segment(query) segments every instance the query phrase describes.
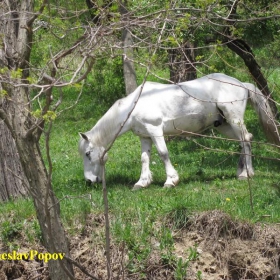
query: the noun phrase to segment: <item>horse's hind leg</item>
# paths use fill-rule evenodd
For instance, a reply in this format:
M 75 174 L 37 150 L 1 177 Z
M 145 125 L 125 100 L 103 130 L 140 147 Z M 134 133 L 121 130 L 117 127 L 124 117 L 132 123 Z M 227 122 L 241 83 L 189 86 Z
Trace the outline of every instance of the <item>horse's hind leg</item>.
M 139 181 L 134 185 L 133 190 L 135 190 L 146 187 L 151 184 L 152 180 L 152 175 L 149 167 L 150 163 L 150 157 L 151 153 L 152 141 L 150 138 L 140 138 L 141 142 L 141 149 L 142 151 L 141 156 L 141 160 L 142 166 L 141 175 Z
M 177 172 L 174 168 L 170 160 L 166 144 L 163 136 L 154 136 L 156 137 L 152 137 L 152 139 L 163 162 L 164 162 L 167 178 L 166 183 L 165 181 L 164 187 L 167 188 L 173 187 L 177 185 L 179 181 L 179 177 Z
M 241 179 L 245 179 L 249 177 L 253 177 L 254 176 L 254 172 L 252 164 L 251 148 L 251 144 L 250 142 L 252 139 L 252 134 L 248 133 L 247 138 L 248 140 L 245 139 L 245 140 L 242 145 L 241 143 L 242 148 L 241 153 L 238 164 L 237 175 L 238 178 Z
M 242 148 L 238 164 L 237 177 L 240 179 L 245 179 L 254 175 L 253 167 L 252 164 L 251 145 L 250 141 L 252 140 L 252 134 L 247 131 L 246 127 L 241 121 L 235 120 L 226 120 L 228 121 L 216 129 L 229 138 L 236 139 L 240 141 L 241 148 Z

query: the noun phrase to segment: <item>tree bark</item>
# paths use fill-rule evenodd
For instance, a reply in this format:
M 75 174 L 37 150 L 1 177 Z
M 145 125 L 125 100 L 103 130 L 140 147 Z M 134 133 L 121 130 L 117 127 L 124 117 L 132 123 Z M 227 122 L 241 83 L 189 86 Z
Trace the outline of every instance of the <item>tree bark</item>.
M 35 18 L 33 7 L 34 2 L 30 0 L 7 0 L 0 5 L 3 10 L 3 14 L 0 25 L 0 33 L 3 34 L 0 49 L 0 66 L 6 71 L 2 71 L 0 78 L 2 88 L 6 94 L 0 98 L 0 117 L 5 123 L 16 144 L 16 148 L 13 152 L 18 153 L 25 176 L 28 181 L 28 191 L 33 199 L 43 238 L 43 242 L 47 250 L 51 253 L 65 253 L 66 257 L 70 257 L 68 242 L 60 217 L 59 203 L 52 189 L 51 180 L 51 174 L 48 174 L 43 161 L 39 145 L 39 140 L 42 133 L 43 126 L 38 123 L 39 120 L 34 118 L 31 113 L 32 110 L 29 98 L 29 89 L 28 84 L 30 55 L 32 47 L 32 24 Z M 61 261 L 50 261 L 48 265 L 51 280 L 62 280 L 74 279 L 74 273 L 71 261 L 64 259 Z M 7 161 L 8 153 L 5 153 L 2 160 Z M 43 10 L 45 1 L 40 8 Z
M 34 137 L 27 138 L 19 137 L 16 140 L 18 149 L 24 169 L 26 175 L 29 181 L 29 191 L 33 199 L 33 200 L 41 230 L 43 239 L 43 243 L 49 253 L 65 253 L 66 257 L 70 257 L 69 244 L 60 217 L 60 205 L 53 191 L 50 178 L 45 167 L 40 150 L 39 144 Z M 51 279 L 57 280 L 66 279 L 73 279 L 74 275 L 72 264 L 68 261 L 64 259 L 63 262 L 51 260 L 48 264 Z M 18 124 L 18 120 L 14 121 Z
M 278 118 L 278 110 L 274 101 L 271 95 L 271 93 L 266 79 L 263 74 L 261 70 L 261 68 L 257 62 L 251 49 L 245 41 L 241 39 L 232 39 L 228 38 L 227 45 L 228 48 L 230 49 L 242 58 L 249 71 L 257 85 L 257 87 L 261 90 L 263 94 L 269 98 L 269 103 L 275 118 Z
M 70 257 L 68 242 L 63 226 L 60 219 L 60 209 L 59 203 L 52 189 L 51 180 L 51 176 L 47 171 L 44 164 L 40 150 L 39 143 L 39 139 L 36 132 L 30 134 L 30 130 L 34 125 L 34 121 L 30 113 L 30 109 L 28 105 L 28 87 L 20 86 L 9 90 L 11 101 L 7 101 L 8 105 L 6 109 L 2 110 L 1 116 L 5 115 L 4 121 L 7 123 L 7 127 L 12 128 L 10 131 L 14 138 L 19 156 L 24 172 L 29 184 L 28 191 L 32 197 L 39 222 L 43 238 L 43 243 L 49 253 L 65 253 L 66 257 Z M 65 259 L 62 262 L 58 261 L 50 261 L 48 264 L 51 279 L 57 280 L 66 279 L 73 279 L 74 271 L 71 263 Z
M 235 38 L 231 31 L 231 26 L 227 26 L 224 31 L 226 44 L 228 48 L 238 55 L 242 58 L 249 71 L 257 85 L 257 86 L 268 99 L 271 108 L 275 118 L 278 118 L 279 113 L 275 103 L 271 95 L 267 81 L 263 74 L 259 65 L 256 60 L 252 50 L 248 44 L 244 40 L 239 38 Z M 234 19 L 237 15 L 237 8 L 240 0 L 235 0 L 230 8 L 230 12 L 228 16 L 229 19 Z M 234 25 L 234 21 L 230 21 L 231 25 Z
M 129 29 L 126 25 L 122 31 L 123 53 L 123 68 L 124 78 L 126 90 L 126 95 L 130 94 L 132 92 L 137 88 L 137 84 L 136 73 L 133 60 L 134 55 L 133 52 L 133 39 Z M 120 7 L 120 12 L 123 17 L 126 18 L 126 14 L 128 13 L 127 6 L 127 2 L 126 0 L 121 2 Z
M 195 65 L 194 67 L 195 58 L 193 45 L 188 42 L 186 42 L 181 48 L 171 49 L 169 51 L 169 62 L 170 76 L 170 80 L 175 83 L 192 80 L 197 78 L 197 75 Z
M 27 195 L 28 182 L 25 176 L 16 147 L 15 142 L 10 132 L 7 128 L 3 121 L 0 121 L 0 183 L 0 201 L 7 201 L 14 198 L 25 196 Z

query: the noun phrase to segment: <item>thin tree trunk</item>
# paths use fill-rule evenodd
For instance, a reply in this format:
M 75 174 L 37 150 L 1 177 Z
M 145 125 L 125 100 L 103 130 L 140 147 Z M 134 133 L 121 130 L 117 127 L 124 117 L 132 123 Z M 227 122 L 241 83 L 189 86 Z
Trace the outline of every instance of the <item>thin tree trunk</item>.
M 3 121 L 0 121 L 0 201 L 6 201 L 15 198 L 27 195 L 28 182 L 23 171 L 20 160 L 19 155 L 17 151 L 15 143 L 10 132 Z
M 137 87 L 137 82 L 136 73 L 133 60 L 134 56 L 133 49 L 133 38 L 127 25 L 122 30 L 121 41 L 122 39 L 123 53 L 123 72 L 125 84 L 126 91 L 126 95 L 127 95 L 134 91 Z M 102 23 L 102 19 L 99 14 L 98 4 L 97 6 L 94 0 L 86 0 L 86 3 L 90 12 L 92 21 L 99 27 Z M 103 20 L 110 20 L 110 16 L 109 9 L 113 3 L 111 1 L 105 0 L 102 5 L 103 13 Z M 127 16 L 128 12 L 127 7 L 127 0 L 122 0 L 119 4 L 119 10 L 124 20 L 127 20 Z M 106 15 L 104 18 L 104 10 Z
M 126 95 L 127 95 L 134 91 L 137 87 L 136 74 L 134 66 L 133 58 L 132 37 L 129 31 L 125 28 L 122 32 L 123 48 L 123 70 L 125 83 L 126 91 Z
M 225 40 L 227 44 L 227 47 L 242 58 L 258 87 L 262 92 L 266 96 L 269 98 L 269 103 L 271 107 L 273 113 L 276 118 L 278 118 L 278 110 L 274 101 L 271 95 L 267 81 L 263 74 L 259 65 L 256 60 L 252 50 L 248 44 L 243 39 L 235 38 L 231 31 L 231 26 L 227 26 L 224 32 L 225 36 Z M 230 12 L 228 16 L 229 19 L 234 19 L 237 15 L 237 8 L 240 0 L 235 0 L 230 8 Z M 232 20 L 231 25 L 235 24 Z
M 226 46 L 242 58 L 249 71 L 256 83 L 258 88 L 262 91 L 263 94 L 269 98 L 269 103 L 271 107 L 273 113 L 276 118 L 278 118 L 278 110 L 272 97 L 271 94 L 267 81 L 263 74 L 261 70 L 261 68 L 257 62 L 251 49 L 245 41 L 241 39 L 231 39 L 229 38 Z
M 133 60 L 134 56 L 133 51 L 133 39 L 129 29 L 125 26 L 122 31 L 123 53 L 123 70 L 125 83 L 126 91 L 126 95 L 130 94 L 132 92 L 137 88 L 137 84 L 136 73 Z M 120 10 L 121 16 L 122 14 L 125 19 L 127 12 L 128 14 L 127 5 L 127 1 L 122 1 L 120 5 Z
M 197 75 L 195 65 L 194 67 L 195 58 L 193 45 L 187 42 L 181 48 L 171 49 L 169 51 L 169 62 L 170 76 L 170 80 L 175 83 L 177 83 L 192 80 L 197 78 Z

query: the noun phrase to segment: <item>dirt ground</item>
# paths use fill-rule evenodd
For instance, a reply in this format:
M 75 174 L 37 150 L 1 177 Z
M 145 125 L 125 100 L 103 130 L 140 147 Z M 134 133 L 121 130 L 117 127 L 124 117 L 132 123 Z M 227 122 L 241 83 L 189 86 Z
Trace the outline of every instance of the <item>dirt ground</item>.
M 190 257 L 190 248 L 196 248 L 196 257 L 189 262 L 186 276 L 181 278 L 174 272 L 175 268 L 171 265 L 167 265 L 162 263 L 156 241 L 151 242 L 152 251 L 143 269 L 144 273 L 127 271 L 126 267 L 128 260 L 127 250 L 121 245 L 112 244 L 111 249 L 112 271 L 112 279 L 153 279 L 157 280 L 170 279 L 182 279 L 193 280 L 197 279 L 212 280 L 243 280 L 247 279 L 270 280 L 280 279 L 280 225 L 253 225 L 232 221 L 228 215 L 218 211 L 209 211 L 193 217 L 188 226 L 174 233 L 175 245 L 174 255 L 185 260 Z M 92 236 L 93 232 L 103 227 L 103 218 L 91 216 L 82 234 L 71 238 L 71 254 L 73 259 L 85 268 L 97 279 L 107 279 L 106 265 L 103 242 L 100 236 L 100 242 Z M 23 280 L 49 280 L 48 265 L 37 259 L 32 261 L 21 260 L 17 261 L 0 261 L 0 280 L 12 279 Z M 75 277 L 82 280 L 93 279 L 84 274 L 79 268 L 75 267 Z M 39 245 L 32 246 L 32 250 L 43 252 L 44 248 Z M 18 252 L 26 252 L 30 250 L 23 244 Z

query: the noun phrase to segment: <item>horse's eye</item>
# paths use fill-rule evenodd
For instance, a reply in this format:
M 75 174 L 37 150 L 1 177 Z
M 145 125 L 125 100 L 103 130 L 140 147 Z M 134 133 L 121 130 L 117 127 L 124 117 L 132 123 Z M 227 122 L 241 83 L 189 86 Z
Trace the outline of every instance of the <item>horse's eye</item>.
M 87 157 L 90 156 L 90 151 L 86 152 L 86 155 Z

